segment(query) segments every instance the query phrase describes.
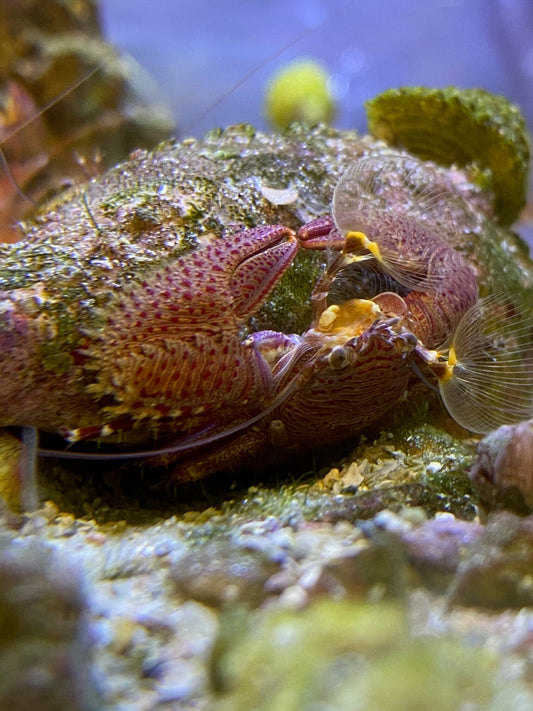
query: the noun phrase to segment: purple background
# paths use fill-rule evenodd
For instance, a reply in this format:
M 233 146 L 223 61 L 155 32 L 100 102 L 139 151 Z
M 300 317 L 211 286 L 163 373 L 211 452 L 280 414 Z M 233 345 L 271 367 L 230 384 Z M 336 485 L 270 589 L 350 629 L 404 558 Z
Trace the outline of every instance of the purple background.
M 275 70 L 290 61 L 304 56 L 321 59 L 330 73 L 340 99 L 336 126 L 365 129 L 363 101 L 392 86 L 423 84 L 434 86 L 456 85 L 462 87 L 479 86 L 503 95 L 520 104 L 532 128 L 533 118 L 533 0 L 351 0 L 132 0 L 102 0 L 102 15 L 107 36 L 151 73 L 160 87 L 154 94 L 170 106 L 178 124 L 178 135 L 201 135 L 209 128 L 245 121 L 264 128 L 262 112 L 265 83 Z M 154 90 L 149 81 L 141 82 L 141 91 Z M 523 234 L 533 243 L 533 228 Z
M 363 101 L 388 87 L 409 84 L 479 86 L 504 95 L 521 104 L 533 125 L 533 2 L 527 0 L 384 0 L 378 2 L 333 0 L 102 0 L 102 12 L 107 36 L 147 68 L 158 81 L 165 99 L 172 106 L 180 126 L 188 133 L 202 134 L 208 127 L 246 120 L 260 125 L 265 81 L 277 67 L 297 57 L 310 56 L 321 59 L 334 76 L 334 83 L 341 95 L 339 125 L 364 128 Z M 258 69 L 241 87 L 231 91 L 232 87 L 264 62 L 269 64 Z M 221 98 L 221 102 L 202 118 L 203 112 Z

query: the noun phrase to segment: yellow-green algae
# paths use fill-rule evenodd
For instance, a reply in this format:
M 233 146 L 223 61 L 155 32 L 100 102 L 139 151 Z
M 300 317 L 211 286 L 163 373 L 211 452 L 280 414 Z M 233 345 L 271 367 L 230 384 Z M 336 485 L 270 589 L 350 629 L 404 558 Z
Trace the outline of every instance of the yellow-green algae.
M 21 452 L 22 446 L 20 440 L 12 434 L 7 431 L 0 431 L 0 500 L 6 504 L 13 511 L 20 511 L 21 505 Z
M 275 128 L 287 129 L 291 123 L 297 122 L 312 125 L 322 122 L 330 124 L 335 112 L 335 107 L 333 98 L 328 88 L 328 75 L 325 69 L 317 62 L 313 60 L 299 60 L 284 67 L 272 77 L 267 88 L 265 100 L 265 112 L 268 119 Z
M 490 170 L 489 183 L 495 194 L 495 212 L 501 224 L 508 225 L 516 219 L 525 204 L 530 147 L 526 124 L 520 109 L 505 98 L 480 89 L 461 89 L 450 87 L 439 89 L 423 87 L 402 87 L 384 92 L 366 103 L 368 126 L 372 135 L 421 157 L 445 165 L 457 164 L 463 167 L 474 163 L 481 168 Z
M 451 638 L 418 638 L 411 636 L 402 606 L 387 602 L 373 604 L 350 601 L 322 600 L 303 611 L 262 611 L 252 615 L 245 633 L 241 619 L 233 639 L 230 631 L 222 629 L 222 641 L 215 649 L 215 680 L 219 693 L 213 707 L 217 711 L 299 711 L 303 709 L 330 708 L 339 711 L 425 711 L 429 708 L 439 711 L 454 711 L 466 705 L 485 710 L 510 708 L 522 690 L 520 686 L 497 678 L 495 658 L 480 647 Z

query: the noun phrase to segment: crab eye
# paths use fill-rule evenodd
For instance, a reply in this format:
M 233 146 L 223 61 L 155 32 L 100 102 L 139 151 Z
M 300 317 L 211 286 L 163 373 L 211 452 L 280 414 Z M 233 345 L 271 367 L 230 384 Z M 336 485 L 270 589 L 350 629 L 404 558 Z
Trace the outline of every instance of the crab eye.
M 406 346 L 410 349 L 414 349 L 417 345 L 419 341 L 415 334 L 414 334 L 410 332 L 405 332 L 403 335 L 403 341 L 405 345 Z
M 348 351 L 345 347 L 341 346 L 335 346 L 330 353 L 328 358 L 330 366 L 334 369 L 343 369 L 348 365 L 349 361 L 349 355 Z

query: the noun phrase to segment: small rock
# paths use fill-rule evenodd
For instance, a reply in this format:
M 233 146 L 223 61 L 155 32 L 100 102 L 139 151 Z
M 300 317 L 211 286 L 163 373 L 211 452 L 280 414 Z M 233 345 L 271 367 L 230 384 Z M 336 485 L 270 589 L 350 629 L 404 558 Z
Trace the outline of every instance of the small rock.
M 234 546 L 227 540 L 216 540 L 187 554 L 173 565 L 170 575 L 181 595 L 186 598 L 190 598 L 211 606 L 217 607 L 230 603 L 243 601 L 252 606 L 260 603 L 266 595 L 265 582 L 280 569 L 278 565 L 261 552 L 251 551 Z
M 51 549 L 34 541 L 23 542 L 3 540 L 0 544 L 0 682 L 0 708 L 15 711 L 34 709 L 41 711 L 90 711 L 101 708 L 91 677 L 91 644 L 89 640 L 86 603 L 78 575 L 71 565 L 64 565 Z
M 473 485 L 477 490 L 483 502 L 489 509 L 500 508 L 510 508 L 519 513 L 527 513 L 533 509 L 533 419 L 513 425 L 505 425 L 490 433 L 482 439 L 477 448 L 476 460 L 470 472 L 470 477 Z
M 510 513 L 502 512 L 493 517 L 486 526 L 475 545 L 468 549 L 467 556 L 460 565 L 450 590 L 450 603 L 495 608 L 533 606 L 533 516 L 522 519 Z
M 362 541 L 358 542 L 343 554 L 329 561 L 325 566 L 325 571 L 335 578 L 348 594 L 365 597 L 379 589 L 379 598 L 394 598 L 403 597 L 406 587 L 406 562 L 404 553 L 401 545 L 394 537 L 384 533 L 379 533 L 370 542 Z
M 466 548 L 473 546 L 481 537 L 483 529 L 480 524 L 464 521 L 451 516 L 437 517 L 401 534 L 401 538 L 407 549 L 407 555 L 411 564 L 422 576 L 424 583 L 433 589 L 444 590 L 457 570 Z

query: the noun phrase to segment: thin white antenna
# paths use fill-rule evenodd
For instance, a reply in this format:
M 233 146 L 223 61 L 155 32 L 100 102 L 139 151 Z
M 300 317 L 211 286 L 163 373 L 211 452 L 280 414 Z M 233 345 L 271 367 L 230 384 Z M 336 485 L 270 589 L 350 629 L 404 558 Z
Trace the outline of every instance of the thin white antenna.
M 64 98 L 77 89 L 105 66 L 105 62 L 100 62 L 98 65 L 78 79 L 76 82 L 65 89 L 52 99 L 47 102 L 35 113 L 18 126 L 5 138 L 0 143 L 0 165 L 4 170 L 10 182 L 19 196 L 29 202 L 36 208 L 37 204 L 32 198 L 25 193 L 11 170 L 3 149 L 3 145 L 8 141 L 17 135 L 27 127 L 37 118 L 42 115 L 51 108 L 61 102 Z
M 336 12 L 327 16 L 319 22 L 303 31 L 291 41 L 280 48 L 257 65 L 243 76 L 204 110 L 192 121 L 185 125 L 179 132 L 185 134 L 191 131 L 200 122 L 220 105 L 229 96 L 246 83 L 249 79 L 292 47 L 313 33 L 332 19 L 344 13 L 352 3 L 347 2 Z

